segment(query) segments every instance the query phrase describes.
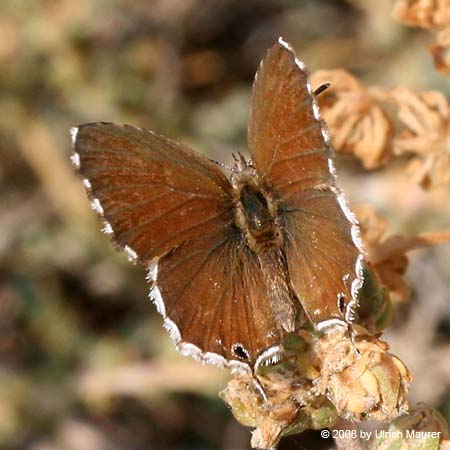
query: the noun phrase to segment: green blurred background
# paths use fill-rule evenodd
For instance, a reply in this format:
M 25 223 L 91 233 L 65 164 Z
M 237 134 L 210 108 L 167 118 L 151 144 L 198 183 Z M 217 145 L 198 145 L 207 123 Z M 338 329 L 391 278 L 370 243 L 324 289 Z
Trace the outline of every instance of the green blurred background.
M 180 140 L 216 159 L 228 162 L 232 151 L 245 151 L 245 138 L 251 83 L 258 64 L 268 47 L 281 35 L 291 42 L 310 69 L 346 68 L 370 84 L 392 87 L 401 84 L 417 90 L 438 89 L 450 94 L 449 79 L 436 73 L 426 49 L 429 35 L 397 25 L 390 17 L 393 2 L 389 0 L 308 0 L 0 0 L 0 448 L 40 450 L 223 450 L 249 449 L 249 430 L 238 425 L 217 395 L 229 376 L 225 371 L 199 365 L 176 354 L 156 312 L 148 300 L 144 270 L 129 265 L 124 255 L 117 253 L 105 237 L 69 162 L 70 147 L 69 128 L 84 122 L 112 121 L 146 127 Z M 415 292 L 411 303 L 397 307 L 395 320 L 385 337 L 414 374 L 411 402 L 426 401 L 450 417 L 450 250 L 444 247 L 413 253 L 408 274 Z M 428 193 L 409 183 L 401 162 L 369 175 L 356 162 L 338 160 L 342 184 L 351 203 L 370 202 L 391 221 L 390 233 L 400 232 L 405 234 L 448 227 L 450 212 L 448 186 Z M 280 448 L 328 448 L 333 444 L 320 439 L 313 432 L 283 442 Z

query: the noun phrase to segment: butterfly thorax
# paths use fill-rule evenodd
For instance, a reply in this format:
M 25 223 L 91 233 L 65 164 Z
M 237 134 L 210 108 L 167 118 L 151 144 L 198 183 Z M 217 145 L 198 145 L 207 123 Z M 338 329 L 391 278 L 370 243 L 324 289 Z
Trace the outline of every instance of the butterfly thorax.
M 235 223 L 245 237 L 248 245 L 257 255 L 262 249 L 270 247 L 276 247 L 280 248 L 282 244 L 282 235 L 279 220 L 277 202 L 272 195 L 268 186 L 251 165 L 247 165 L 246 167 L 234 173 L 232 177 L 232 181 L 234 197 Z
M 245 219 L 246 225 L 249 231 L 254 238 L 261 241 L 271 240 L 273 238 L 274 230 L 274 221 L 269 211 L 267 199 L 261 191 L 255 189 L 250 185 L 245 185 L 240 192 L 240 202 Z

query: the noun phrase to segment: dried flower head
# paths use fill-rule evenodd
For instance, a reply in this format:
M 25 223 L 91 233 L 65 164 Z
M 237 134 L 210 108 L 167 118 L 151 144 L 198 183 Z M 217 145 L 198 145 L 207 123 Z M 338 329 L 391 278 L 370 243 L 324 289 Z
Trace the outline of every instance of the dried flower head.
M 436 68 L 441 72 L 446 74 L 450 74 L 450 26 L 444 28 L 440 30 L 436 33 L 436 38 L 434 43 L 430 44 L 429 50 L 433 57 Z
M 366 169 L 375 169 L 385 162 L 390 154 L 391 123 L 380 105 L 377 88 L 367 88 L 352 75 L 344 70 L 335 70 L 314 72 L 311 79 L 313 86 L 319 86 L 325 83 L 330 83 L 332 87 L 319 97 L 322 114 L 329 128 L 335 149 L 339 152 L 352 154 L 358 158 Z
M 400 22 L 413 26 L 424 28 L 434 28 L 437 26 L 450 23 L 450 8 L 448 0 L 399 0 L 395 5 L 393 11 L 393 17 Z
M 412 153 L 416 155 L 409 164 L 409 170 L 416 181 L 426 188 L 450 182 L 450 107 L 445 97 L 437 91 L 432 91 L 416 94 L 404 87 L 398 87 L 392 91 L 391 95 L 398 108 L 398 118 L 406 128 L 394 138 L 394 150 L 396 154 Z
M 371 446 L 371 450 L 402 449 L 416 450 L 425 449 L 445 450 L 450 441 L 444 437 L 448 437 L 448 427 L 445 418 L 437 411 L 427 406 L 423 405 L 417 408 L 409 414 L 395 420 L 389 427 Z
M 400 360 L 388 352 L 389 347 L 386 343 L 366 334 L 362 334 L 356 338 L 356 346 L 359 353 L 355 352 L 350 341 L 345 339 L 339 339 L 336 335 L 321 339 L 313 347 L 322 360 L 322 364 L 320 382 L 315 382 L 316 388 L 322 387 L 317 391 L 327 396 L 336 408 L 339 416 L 352 420 L 363 420 L 368 417 L 372 419 L 382 421 L 391 420 L 406 411 L 408 407 L 405 397 L 411 377 L 407 369 Z M 341 371 L 342 361 L 346 364 Z
M 353 420 L 363 420 L 370 417 L 379 420 L 391 420 L 407 410 L 406 394 L 410 379 L 409 372 L 400 360 L 388 352 L 388 345 L 369 335 L 366 330 L 355 325 L 356 336 L 354 341 L 349 337 L 348 332 L 337 330 L 329 334 L 319 335 L 315 332 L 303 330 L 296 336 L 291 336 L 285 344 L 287 351 L 285 359 L 276 365 L 263 368 L 258 375 L 258 383 L 251 375 L 245 374 L 239 375 L 232 379 L 221 395 L 231 408 L 237 420 L 244 425 L 256 428 L 252 436 L 252 448 L 273 449 L 282 436 L 300 432 L 306 429 L 319 429 L 335 425 L 341 416 Z M 261 386 L 268 398 L 263 400 Z
M 449 0 L 400 0 L 395 5 L 393 11 L 393 17 L 400 22 L 410 26 L 414 26 L 428 29 L 434 33 L 434 42 L 429 46 L 429 50 L 433 57 L 437 69 L 443 73 L 450 74 L 450 4 Z

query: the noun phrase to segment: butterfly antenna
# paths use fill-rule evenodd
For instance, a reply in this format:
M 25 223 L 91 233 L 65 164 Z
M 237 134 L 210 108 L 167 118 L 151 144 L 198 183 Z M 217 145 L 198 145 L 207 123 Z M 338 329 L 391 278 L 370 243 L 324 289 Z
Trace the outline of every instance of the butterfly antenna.
M 316 89 L 313 94 L 314 94 L 315 97 L 317 97 L 327 89 L 331 86 L 331 83 L 327 83 L 323 84 Z
M 247 164 L 247 160 L 243 154 L 239 152 L 238 151 L 238 155 L 241 163 L 246 165 Z
M 237 153 L 232 153 L 232 156 L 235 162 L 235 170 L 239 171 L 243 171 L 248 165 L 248 163 L 245 157 L 239 152 Z
M 231 171 L 233 170 L 232 167 L 229 166 L 224 163 L 222 163 L 222 162 L 211 159 L 210 160 L 210 161 L 221 167 Z

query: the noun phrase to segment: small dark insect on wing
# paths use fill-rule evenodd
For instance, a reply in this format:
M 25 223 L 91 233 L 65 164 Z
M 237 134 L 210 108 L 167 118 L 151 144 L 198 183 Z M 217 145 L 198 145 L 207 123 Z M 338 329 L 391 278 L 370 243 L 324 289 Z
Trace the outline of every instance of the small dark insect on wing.
M 331 84 L 330 83 L 326 83 L 321 85 L 316 89 L 314 91 L 314 96 L 317 97 L 331 86 Z

